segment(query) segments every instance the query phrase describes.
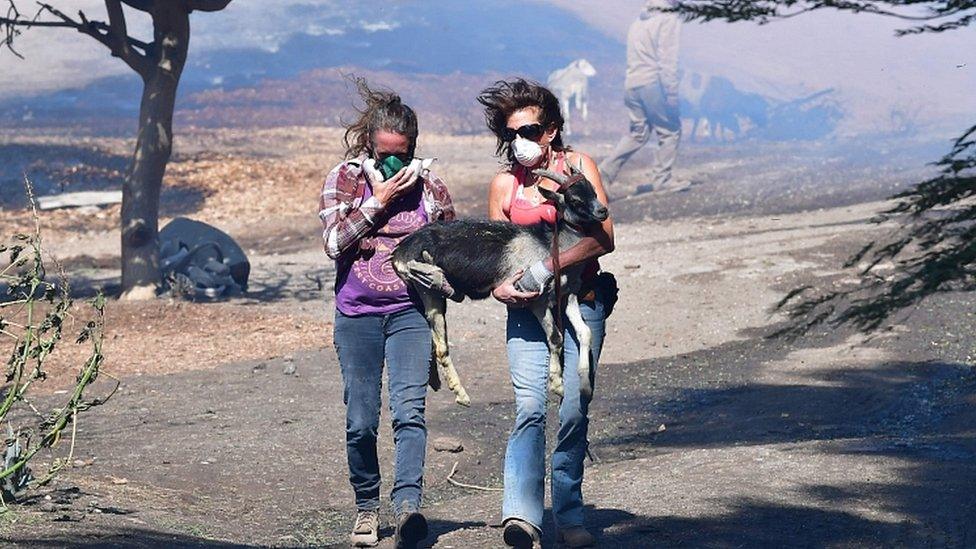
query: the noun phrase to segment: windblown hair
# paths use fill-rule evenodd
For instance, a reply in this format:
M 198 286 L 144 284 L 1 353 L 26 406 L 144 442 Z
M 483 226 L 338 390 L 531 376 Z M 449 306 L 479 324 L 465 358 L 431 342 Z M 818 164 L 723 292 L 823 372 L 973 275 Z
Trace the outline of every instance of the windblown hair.
M 373 150 L 373 139 L 377 131 L 386 131 L 406 136 L 410 142 L 410 155 L 414 154 L 418 133 L 417 116 L 413 109 L 402 102 L 400 96 L 391 91 L 371 89 L 364 77 L 350 77 L 350 81 L 355 84 L 359 95 L 364 104 L 363 109 L 356 109 L 359 115 L 356 121 L 346 126 L 343 143 L 346 148 L 345 158 L 355 158 L 365 153 L 370 155 Z
M 556 151 L 569 150 L 562 142 L 562 133 L 565 122 L 560 109 L 559 101 L 550 90 L 538 83 L 520 78 L 510 81 L 497 81 L 494 85 L 483 90 L 477 99 L 485 108 L 484 113 L 487 126 L 496 137 L 496 156 L 505 156 L 511 164 L 516 161 L 509 142 L 503 141 L 502 132 L 506 127 L 508 118 L 516 111 L 530 107 L 540 108 L 540 122 L 547 130 L 554 125 L 560 130 L 549 145 Z

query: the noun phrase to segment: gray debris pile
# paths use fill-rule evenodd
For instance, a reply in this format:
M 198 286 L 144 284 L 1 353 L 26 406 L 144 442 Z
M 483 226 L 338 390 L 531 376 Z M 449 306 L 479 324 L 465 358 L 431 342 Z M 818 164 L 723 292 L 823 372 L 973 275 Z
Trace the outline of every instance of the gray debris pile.
M 238 295 L 246 291 L 250 265 L 242 249 L 230 236 L 213 226 L 185 218 L 175 218 L 160 231 L 160 266 L 164 280 L 169 286 L 170 292 L 177 296 L 192 299 L 210 299 Z

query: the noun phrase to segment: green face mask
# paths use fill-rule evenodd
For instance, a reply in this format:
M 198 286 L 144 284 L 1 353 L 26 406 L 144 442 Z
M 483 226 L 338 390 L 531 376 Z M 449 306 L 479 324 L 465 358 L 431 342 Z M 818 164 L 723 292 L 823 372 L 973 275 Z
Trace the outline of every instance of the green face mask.
M 406 164 L 396 156 L 391 155 L 386 157 L 382 162 L 377 165 L 377 169 L 381 172 L 385 180 L 390 178 L 402 169 Z

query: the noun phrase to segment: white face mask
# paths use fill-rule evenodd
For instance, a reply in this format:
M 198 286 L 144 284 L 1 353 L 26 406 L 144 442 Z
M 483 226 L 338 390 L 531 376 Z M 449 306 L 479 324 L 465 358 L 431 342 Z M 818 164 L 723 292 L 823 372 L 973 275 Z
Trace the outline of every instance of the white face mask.
M 519 136 L 512 142 L 512 152 L 518 162 L 522 165 L 528 167 L 533 167 L 539 162 L 543 155 L 543 148 L 537 143 Z

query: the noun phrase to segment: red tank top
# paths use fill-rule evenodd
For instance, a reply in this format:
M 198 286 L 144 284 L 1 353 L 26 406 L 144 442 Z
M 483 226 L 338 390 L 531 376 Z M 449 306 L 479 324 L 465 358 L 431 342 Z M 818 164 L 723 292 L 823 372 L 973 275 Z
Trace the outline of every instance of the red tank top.
M 522 195 L 528 171 L 524 166 L 518 165 L 514 173 L 514 182 L 510 199 L 508 215 L 510 221 L 517 225 L 532 225 L 542 222 L 555 226 L 557 212 L 554 204 L 548 200 L 536 205 Z M 586 262 L 582 277 L 584 281 L 591 281 L 599 272 L 600 268 L 599 261 L 595 258 Z M 561 153 L 557 156 L 554 172 L 563 174 L 565 154 Z
M 556 209 L 554 204 L 548 200 L 536 205 L 521 195 L 524 189 L 528 171 L 524 166 L 518 165 L 514 173 L 514 181 L 510 198 L 508 215 L 511 222 L 518 225 L 531 225 L 544 222 L 553 226 L 556 222 Z M 555 173 L 563 173 L 564 155 L 560 153 L 556 158 Z

